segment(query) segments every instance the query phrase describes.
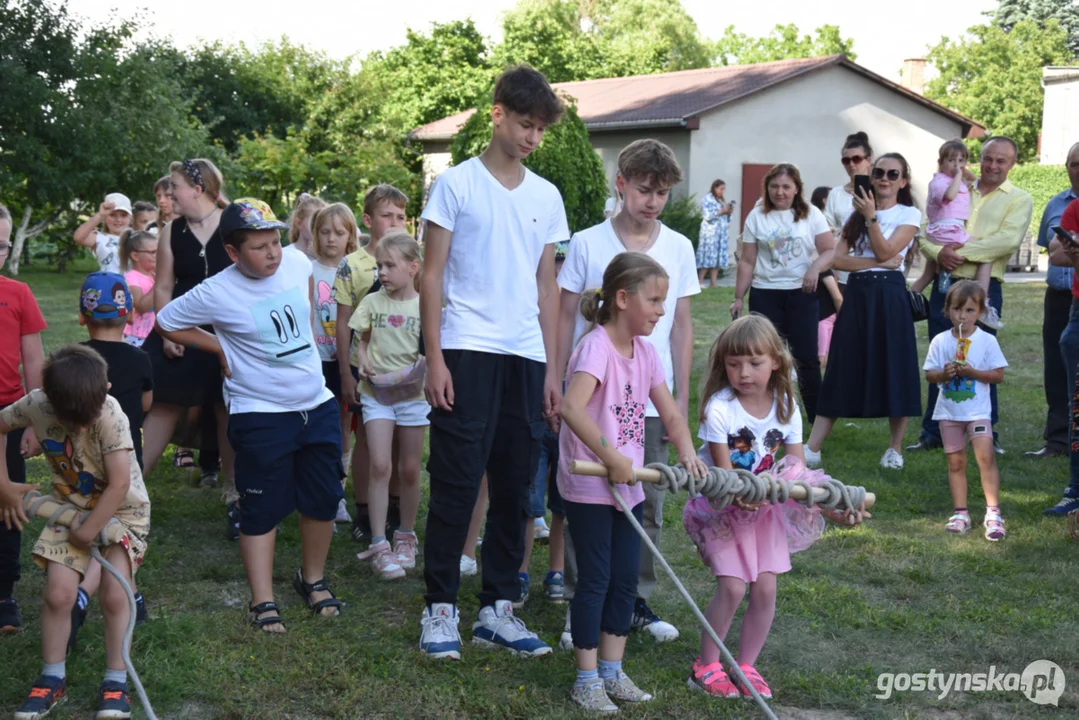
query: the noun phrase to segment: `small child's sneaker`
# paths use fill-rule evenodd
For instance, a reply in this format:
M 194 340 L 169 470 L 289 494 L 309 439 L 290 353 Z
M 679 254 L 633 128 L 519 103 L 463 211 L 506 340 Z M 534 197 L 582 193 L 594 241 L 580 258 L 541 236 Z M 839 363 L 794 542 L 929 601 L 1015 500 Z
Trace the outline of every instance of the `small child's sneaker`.
M 530 577 L 528 573 L 520 572 L 519 573 L 520 595 L 518 600 L 512 602 L 513 609 L 519 609 L 523 607 L 528 600 L 530 587 Z
M 679 633 L 676 627 L 658 617 L 651 609 L 643 598 L 637 597 L 631 623 L 631 630 L 645 631 L 659 642 L 670 642 L 678 639 Z
M 198 486 L 200 488 L 216 488 L 218 484 L 219 478 L 218 472 L 213 470 L 201 470 Z
M 475 576 L 478 572 L 478 565 L 476 560 L 465 555 L 462 555 L 460 561 L 460 576 Z
M 564 576 L 562 572 L 549 572 L 544 581 L 544 588 L 547 599 L 551 602 L 560 603 L 565 600 L 565 595 Z
M 379 543 L 371 546 L 365 551 L 356 555 L 358 559 L 370 562 L 372 569 L 382 580 L 387 581 L 403 578 L 406 574 L 404 568 L 399 564 L 397 556 L 393 552 L 389 543 L 384 540 Z
M 339 504 L 334 521 L 335 523 L 346 524 L 350 523 L 352 519 L 347 509 L 347 505 L 346 501 L 343 497 L 339 502 Z
M 26 699 L 14 715 L 14 720 L 38 720 L 44 717 L 59 703 L 66 698 L 66 679 L 42 675 L 34 683 Z
M 414 532 L 407 532 L 395 531 L 393 537 L 393 554 L 397 557 L 399 565 L 406 570 L 416 568 L 416 558 L 418 554 L 418 539 Z
M 104 720 L 125 719 L 131 717 L 130 699 L 126 684 L 107 680 L 101 686 L 99 693 L 98 711 L 94 720 Z
M 473 643 L 490 647 L 506 649 L 518 657 L 535 657 L 552 653 L 552 648 L 528 630 L 523 621 L 513 615 L 512 603 L 507 600 L 498 600 L 495 605 L 481 608 L 478 619 L 473 625 Z
M 533 537 L 534 541 L 543 544 L 548 542 L 550 537 L 550 531 L 546 523 L 544 518 L 536 518 L 534 522 Z
M 448 603 L 437 603 L 425 608 L 421 622 L 421 629 L 420 650 L 430 659 L 445 659 L 460 660 L 460 637 L 458 627 L 459 619 L 456 606 Z
M 574 703 L 586 711 L 603 714 L 614 714 L 619 712 L 619 708 L 611 700 L 605 691 L 603 681 L 598 679 L 581 686 L 575 685 L 570 694 Z
M 689 687 L 715 697 L 728 698 L 737 698 L 741 696 L 741 692 L 723 669 L 722 665 L 717 662 L 704 666 L 700 665 L 700 657 L 693 664 L 692 671 L 687 683 Z
M 623 671 L 619 670 L 616 676 L 603 681 L 605 691 L 609 697 L 619 701 L 636 703 L 649 701 L 653 699 L 652 695 L 640 689 Z
M 747 664 L 740 664 L 739 666 L 749 683 L 763 699 L 768 700 L 772 699 L 772 692 L 767 684 L 754 667 Z M 752 699 L 752 694 L 747 687 L 742 686 L 741 689 L 743 697 L 748 699 Z M 741 687 L 740 680 L 738 683 Z M 737 676 L 734 677 L 737 681 Z

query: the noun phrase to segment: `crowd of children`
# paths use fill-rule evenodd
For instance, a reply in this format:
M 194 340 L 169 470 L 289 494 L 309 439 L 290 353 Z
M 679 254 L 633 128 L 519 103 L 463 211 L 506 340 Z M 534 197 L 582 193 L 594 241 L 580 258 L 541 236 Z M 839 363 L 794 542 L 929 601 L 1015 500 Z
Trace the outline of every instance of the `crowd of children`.
M 106 619 L 107 667 L 97 717 L 130 717 L 121 646 L 128 610 L 118 585 L 88 558 L 88 543 L 112 516 L 123 524 L 125 540 L 102 551 L 131 580 L 146 554 L 151 504 L 143 480 L 143 422 L 152 407 L 160 363 L 221 379 L 229 451 L 236 453 L 228 514 L 250 587 L 249 623 L 267 634 L 286 632 L 272 584 L 277 525 L 298 510 L 303 551 L 292 585 L 316 616 L 338 616 L 344 609 L 324 578 L 335 522 L 352 522 L 352 537 L 368 545 L 358 556 L 381 581 L 401 579 L 420 565 L 421 454 L 430 429 L 430 500 L 422 556 L 425 598 L 419 649 L 429 658 L 460 658 L 457 597 L 461 575 L 476 571 L 474 542 L 489 498 L 482 554 L 483 584 L 472 641 L 531 658 L 552 650 L 512 612 L 528 596 L 532 540 L 550 539 L 550 567 L 543 585 L 549 600 L 571 599 L 562 644 L 573 649 L 578 675 L 569 695 L 584 709 L 601 712 L 652 699 L 621 670 L 627 634 L 636 628 L 663 642 L 679 637 L 647 604 L 656 582 L 652 559 L 611 493 L 618 493 L 658 547 L 664 498 L 651 484 L 638 485 L 633 467 L 668 460 L 668 441 L 694 477 L 717 465 L 818 485 L 828 476 L 806 468 L 794 360 L 772 323 L 755 313 L 734 320 L 712 344 L 700 399 L 700 447 L 694 448 L 687 422 L 694 341 L 689 299 L 700 291 L 692 243 L 657 219 L 682 174 L 671 148 L 655 140 L 634 141 L 618 156 L 618 212 L 571 238 L 559 190 L 521 164 L 564 110 L 542 74 L 522 66 L 503 73 L 494 89 L 493 140 L 483 153 L 440 176 L 424 209 L 425 246 L 404 230 L 408 197 L 390 185 L 376 185 L 364 198 L 362 221 L 370 234 L 364 247 L 351 209 L 303 193 L 286 224 L 258 199 L 225 200 L 220 173 L 206 160 L 185 160 L 154 185 L 157 207 L 112 192 L 74 235 L 101 266 L 83 284 L 77 308 L 90 340 L 42 354 L 44 319 L 27 285 L 0 278 L 0 443 L 6 442 L 0 487 L 0 630 L 17 630 L 22 622 L 15 602 L 26 458 L 42 452 L 53 476 L 52 495 L 90 512 L 80 525 L 43 531 L 31 554 L 47 575 L 42 615 L 43 671 L 15 718 L 40 718 L 66 694 L 65 659 L 96 592 Z M 723 639 L 749 587 L 737 661 L 754 689 L 768 699 L 772 691 L 755 666 L 774 619 L 778 575 L 791 570 L 790 555 L 813 544 L 828 518 L 843 525 L 860 522 L 867 512 L 823 513 L 796 504 L 715 506 L 697 496 L 685 503 L 683 525 L 718 582 L 705 616 Z M 942 386 L 938 408 L 955 508 L 946 530 L 968 530 L 965 444 L 973 444 L 986 498 L 986 538 L 1005 537 L 988 409 L 988 386 L 1002 381 L 1006 362 L 994 337 L 976 328 L 975 321 L 991 322 L 982 280 L 952 283 L 945 303 L 954 331 L 934 339 L 924 366 L 926 381 Z M 938 241 L 961 242 L 966 155 L 948 144 L 931 188 L 931 235 Z M 702 632 L 700 654 L 689 670 L 688 685 L 718 698 L 750 695 L 720 663 L 718 647 Z M 835 302 L 821 318 L 821 356 L 843 299 L 832 277 L 820 287 Z M 575 458 L 604 462 L 611 481 L 572 474 L 568 463 Z M 11 218 L 0 205 L 0 267 L 10 251 Z M 202 420 L 212 422 L 215 393 L 207 387 Z M 343 495 L 350 465 L 355 505 L 351 514 Z M 156 440 L 146 472 L 165 447 Z M 195 263 L 190 283 L 180 266 Z M 176 426 L 180 406 L 165 418 Z

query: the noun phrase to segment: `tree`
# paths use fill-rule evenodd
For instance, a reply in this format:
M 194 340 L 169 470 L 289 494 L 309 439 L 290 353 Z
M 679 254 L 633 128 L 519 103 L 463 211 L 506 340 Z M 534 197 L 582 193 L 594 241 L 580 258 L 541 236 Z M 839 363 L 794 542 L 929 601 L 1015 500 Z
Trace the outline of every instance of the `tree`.
M 603 219 L 603 209 L 608 194 L 606 179 L 601 160 L 589 142 L 588 131 L 571 104 L 560 123 L 548 127 L 540 146 L 523 162 L 526 166 L 555 185 L 561 193 L 571 231 L 575 231 L 595 225 Z M 491 104 L 486 103 L 478 109 L 461 128 L 451 144 L 452 163 L 456 165 L 483 152 L 492 137 Z
M 711 44 L 701 37 L 696 23 L 680 3 L 669 0 L 594 0 L 589 17 L 598 33 L 605 62 L 603 72 L 603 77 L 613 77 L 668 72 L 710 66 L 713 54 Z
M 1044 26 L 1048 20 L 1057 20 L 1068 35 L 1067 44 L 1068 50 L 1072 58 L 1079 58 L 1079 4 L 1072 0 L 1001 0 L 998 10 L 988 14 L 992 16 L 994 23 L 1008 33 L 1023 19 L 1032 20 Z
M 597 34 L 583 28 L 590 21 L 582 15 L 579 0 L 522 0 L 517 6 L 504 17 L 503 24 L 503 39 L 496 49 L 496 66 L 503 67 L 524 62 L 542 72 L 551 83 L 590 79 L 604 76 L 604 54 Z
M 1007 32 L 997 25 L 981 25 L 970 28 L 966 36 L 954 41 L 946 37 L 928 53 L 927 59 L 940 73 L 926 84 L 926 96 L 985 125 L 990 135 L 1006 135 L 1017 141 L 1020 162 L 1036 159 L 1037 139 L 1041 123 L 1044 95 L 1041 83 L 1043 66 L 1068 62 L 1067 33 L 1055 20 L 1047 21 L 1044 27 L 1031 20 L 1020 20 Z M 971 142 L 972 150 L 978 150 L 980 143 Z
M 768 36 L 755 38 L 736 31 L 733 25 L 727 27 L 716 46 L 717 63 L 721 65 L 740 65 L 788 59 L 819 57 L 837 54 L 844 54 L 853 61 L 857 56 L 853 50 L 854 39 L 846 39 L 841 36 L 838 26 L 824 25 L 816 29 L 816 36 L 800 35 L 797 26 L 793 24 L 777 24 Z

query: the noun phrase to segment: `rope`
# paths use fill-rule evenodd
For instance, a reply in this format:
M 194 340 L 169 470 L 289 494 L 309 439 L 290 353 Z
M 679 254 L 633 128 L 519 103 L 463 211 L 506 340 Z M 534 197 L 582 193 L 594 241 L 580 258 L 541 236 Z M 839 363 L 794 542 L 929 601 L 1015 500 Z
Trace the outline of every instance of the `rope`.
M 157 720 L 147 695 L 130 657 L 130 651 L 136 619 L 137 607 L 132 588 L 120 572 L 105 559 L 98 548 L 116 543 L 111 534 L 121 527 L 118 521 L 112 518 L 95 539 L 90 551 L 91 557 L 120 584 L 127 597 L 130 611 L 121 651 L 125 666 L 149 720 Z M 56 528 L 62 515 L 72 510 L 84 520 L 89 513 L 82 512 L 74 505 L 59 502 L 51 496 L 42 496 L 38 491 L 32 491 L 24 496 L 24 506 L 28 514 L 37 515 L 44 504 L 57 503 L 59 507 L 47 518 L 46 527 Z

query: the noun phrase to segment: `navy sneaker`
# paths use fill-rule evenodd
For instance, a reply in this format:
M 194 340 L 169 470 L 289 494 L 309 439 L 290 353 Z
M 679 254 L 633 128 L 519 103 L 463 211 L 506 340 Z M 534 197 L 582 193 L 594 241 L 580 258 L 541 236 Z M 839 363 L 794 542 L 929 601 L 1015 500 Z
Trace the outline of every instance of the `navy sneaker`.
M 84 609 L 79 606 L 78 601 L 72 606 L 71 619 L 71 626 L 67 650 L 68 655 L 76 649 L 78 632 L 85 622 L 88 614 L 88 607 Z
M 1064 492 L 1063 498 L 1055 505 L 1043 511 L 1043 515 L 1064 517 L 1069 513 L 1075 510 L 1079 509 L 1079 492 L 1070 488 Z
M 353 515 L 351 536 L 353 540 L 360 543 L 369 544 L 373 537 L 369 517 L 366 512 L 362 513 L 358 511 Z
M 485 607 L 480 610 L 477 622 L 473 624 L 473 643 L 490 647 L 506 649 L 519 657 L 535 657 L 550 654 L 553 648 L 538 638 L 536 634 L 528 630 L 523 621 L 513 615 L 512 604 L 509 600 L 499 600 L 492 606 Z
M 126 684 L 113 681 L 104 681 L 100 687 L 98 709 L 95 718 L 99 720 L 125 719 L 131 717 L 130 698 Z
M 562 572 L 553 572 L 548 572 L 544 584 L 547 599 L 552 602 L 559 603 L 563 602 L 565 598 L 564 576 Z
M 141 592 L 136 592 L 134 596 L 136 604 L 136 627 L 144 623 L 148 620 L 148 612 L 144 597 Z
M 238 540 L 240 535 L 240 526 L 239 528 L 240 516 L 239 509 L 237 500 L 227 504 L 226 508 L 227 526 L 227 538 L 232 541 Z
M 522 608 L 526 602 L 529 596 L 530 584 L 530 578 L 528 573 L 523 572 L 519 572 L 520 596 L 518 600 L 512 603 L 513 608 L 518 609 Z
M 6 634 L 19 632 L 22 628 L 22 615 L 14 598 L 0 599 L 0 634 Z
M 14 720 L 38 720 L 44 717 L 59 703 L 66 697 L 66 679 L 42 675 L 35 682 L 26 699 L 14 715 Z

